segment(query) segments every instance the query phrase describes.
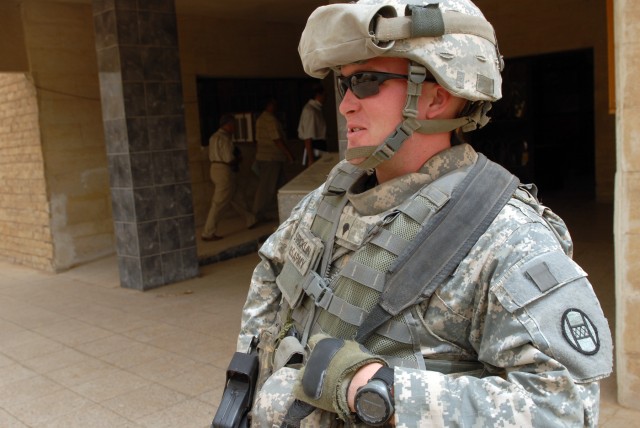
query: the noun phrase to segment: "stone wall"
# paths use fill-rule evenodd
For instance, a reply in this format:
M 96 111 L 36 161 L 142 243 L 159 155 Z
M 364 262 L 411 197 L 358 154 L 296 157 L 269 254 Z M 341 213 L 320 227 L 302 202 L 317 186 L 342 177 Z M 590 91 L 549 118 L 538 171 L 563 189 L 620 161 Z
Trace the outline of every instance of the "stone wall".
M 23 264 L 46 270 L 52 270 L 53 246 L 49 223 L 49 208 L 44 177 L 44 167 L 40 141 L 37 100 L 35 87 L 24 73 L 0 73 L 0 257 L 15 263 Z
M 22 16 L 31 74 L 37 91 L 41 140 L 47 190 L 51 208 L 50 225 L 54 248 L 53 269 L 58 271 L 114 252 L 114 242 L 108 182 L 108 174 L 103 132 L 91 5 L 29 0 L 22 3 Z
M 640 403 L 637 398 L 640 393 L 640 340 L 637 329 L 640 324 L 640 84 L 638 78 L 640 69 L 640 2 L 633 0 L 615 0 L 614 8 L 616 59 L 616 89 L 617 143 L 618 155 L 616 179 L 615 220 L 616 292 L 616 350 L 618 381 L 618 400 L 624 406 L 640 409 Z
M 24 34 L 22 26 L 20 5 L 18 0 L 5 0 L 0 2 L 0 11 L 2 34 L 0 38 L 0 68 L 1 72 L 26 72 L 28 69 L 28 61 L 25 46 Z

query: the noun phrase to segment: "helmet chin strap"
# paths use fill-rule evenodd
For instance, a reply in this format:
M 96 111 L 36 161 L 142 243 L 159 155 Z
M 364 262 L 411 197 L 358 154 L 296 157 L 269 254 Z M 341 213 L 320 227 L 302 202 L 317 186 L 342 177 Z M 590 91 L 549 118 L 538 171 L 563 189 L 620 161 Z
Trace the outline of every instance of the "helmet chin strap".
M 367 146 L 347 149 L 345 156 L 347 161 L 358 158 L 365 158 L 365 160 L 355 166 L 360 169 L 367 170 L 373 169 L 381 163 L 390 159 L 399 149 L 403 143 L 415 132 L 423 134 L 433 134 L 452 131 L 460 127 L 467 131 L 484 125 L 489 120 L 484 114 L 491 107 L 490 103 L 482 103 L 481 108 L 476 108 L 470 115 L 454 119 L 422 120 L 417 119 L 417 110 L 418 100 L 422 91 L 422 86 L 427 74 L 425 67 L 414 62 L 409 63 L 407 99 L 402 113 L 404 119 L 384 141 L 378 146 Z

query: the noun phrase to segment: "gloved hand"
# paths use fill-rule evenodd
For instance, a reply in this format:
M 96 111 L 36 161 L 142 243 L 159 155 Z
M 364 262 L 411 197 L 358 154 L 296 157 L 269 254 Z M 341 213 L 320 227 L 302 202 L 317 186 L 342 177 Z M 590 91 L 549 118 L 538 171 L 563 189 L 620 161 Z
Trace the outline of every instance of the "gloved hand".
M 350 412 L 347 402 L 347 390 L 350 382 L 357 370 L 365 365 L 376 362 L 387 365 L 382 358 L 371 353 L 359 343 L 352 340 L 336 339 L 326 335 L 315 335 L 308 341 L 312 351 L 305 366 L 302 370 L 293 390 L 295 398 L 315 406 L 321 409 L 336 413 L 342 420 L 346 421 L 350 419 Z

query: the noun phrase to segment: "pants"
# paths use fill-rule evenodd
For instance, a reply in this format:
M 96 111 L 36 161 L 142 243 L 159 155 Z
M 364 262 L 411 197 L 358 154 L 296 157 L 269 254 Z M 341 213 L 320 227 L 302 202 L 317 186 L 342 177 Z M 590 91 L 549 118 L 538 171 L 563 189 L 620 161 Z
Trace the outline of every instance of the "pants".
M 313 151 L 314 159 L 315 160 L 319 159 L 323 154 L 327 152 L 327 145 L 326 140 L 312 140 L 312 147 Z M 305 147 L 303 151 L 302 160 L 302 165 L 305 166 L 307 165 L 307 148 Z
M 239 214 L 244 217 L 246 226 L 249 227 L 256 223 L 256 217 L 246 208 L 245 204 L 238 202 L 234 200 L 237 184 L 237 174 L 232 171 L 230 166 L 220 163 L 212 163 L 210 169 L 210 177 L 215 187 L 210 208 L 202 235 L 204 237 L 210 238 L 216 233 L 219 221 L 225 209 L 231 206 Z
M 256 161 L 259 172 L 259 180 L 256 192 L 252 211 L 258 217 L 265 217 L 269 211 L 277 211 L 277 190 L 285 184 L 284 167 L 284 163 L 280 161 Z

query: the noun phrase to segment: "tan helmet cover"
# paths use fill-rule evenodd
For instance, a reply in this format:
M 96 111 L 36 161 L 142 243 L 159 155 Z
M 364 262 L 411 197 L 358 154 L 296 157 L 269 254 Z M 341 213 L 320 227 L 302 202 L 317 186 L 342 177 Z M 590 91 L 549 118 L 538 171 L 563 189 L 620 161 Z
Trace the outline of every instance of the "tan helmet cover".
M 334 4 L 320 7 L 312 13 L 302 34 L 299 46 L 299 52 L 305 71 L 313 77 L 321 78 L 327 75 L 332 69 L 380 56 L 406 58 L 425 66 L 439 84 L 455 95 L 471 101 L 495 101 L 501 98 L 501 77 L 502 59 L 499 53 L 493 29 L 477 7 L 469 0 L 422 1 L 418 0 L 362 0 L 355 4 Z M 407 5 L 424 6 L 414 9 L 413 15 Z

